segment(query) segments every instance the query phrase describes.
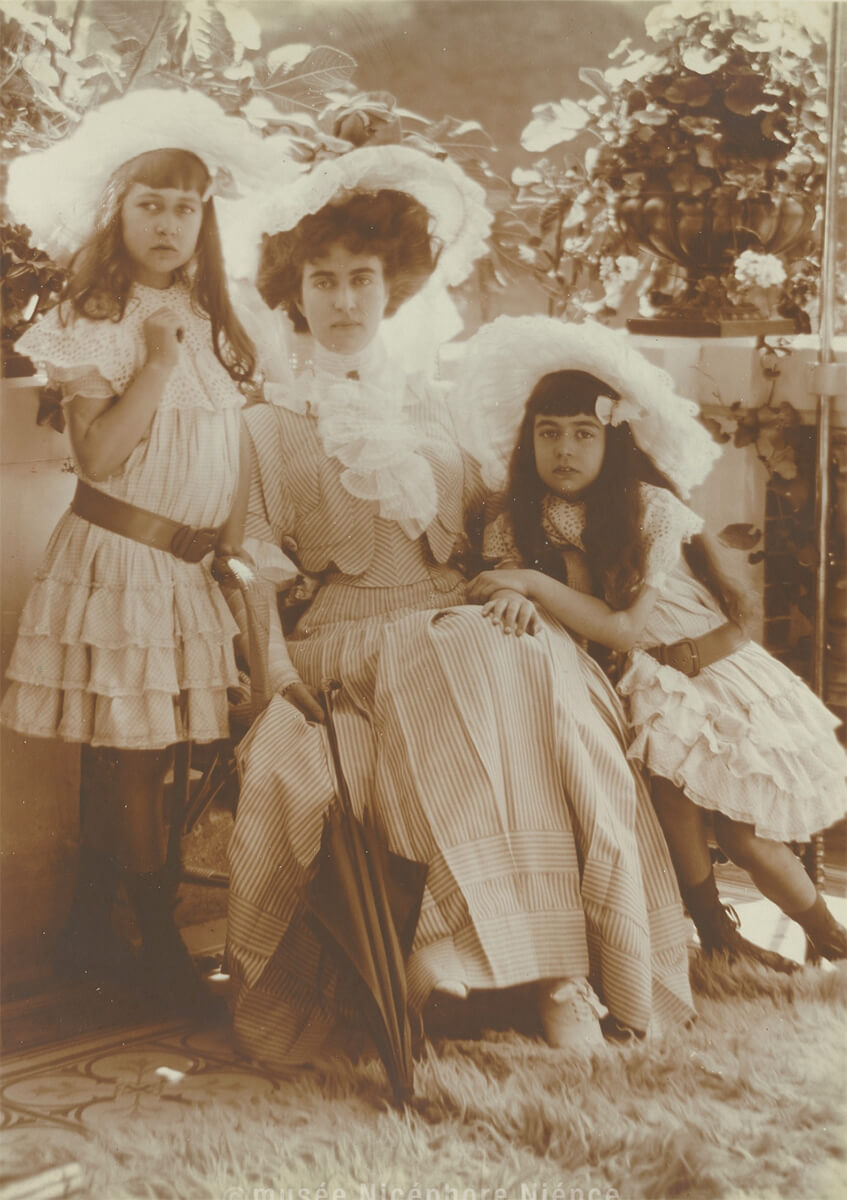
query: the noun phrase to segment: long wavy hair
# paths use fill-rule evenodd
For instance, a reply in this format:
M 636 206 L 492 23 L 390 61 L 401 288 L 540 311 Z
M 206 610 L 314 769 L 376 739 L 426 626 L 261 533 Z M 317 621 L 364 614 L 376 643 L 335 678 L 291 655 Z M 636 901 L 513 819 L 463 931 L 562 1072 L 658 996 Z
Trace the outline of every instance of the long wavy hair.
M 295 228 L 264 238 L 257 280 L 258 289 L 269 308 L 283 307 L 298 332 L 308 332 L 308 325 L 299 308 L 304 266 L 325 256 L 333 245 L 340 244 L 352 253 L 373 255 L 381 260 L 388 293 L 386 315 L 390 316 L 422 288 L 435 269 L 440 249 L 430 232 L 430 215 L 425 207 L 407 193 L 384 188 L 376 192 L 355 193 L 344 201 L 329 203 L 317 212 L 303 217 Z
M 629 425 L 605 426 L 605 454 L 597 480 L 581 495 L 586 507 L 583 539 L 594 592 L 617 610 L 631 607 L 644 583 L 646 549 L 641 528 L 642 514 L 641 483 L 645 483 L 666 489 L 678 496 L 678 491 L 635 444 Z M 596 399 L 601 395 L 616 400 L 620 396 L 612 387 L 586 371 L 566 370 L 543 375 L 530 395 L 510 463 L 507 491 L 507 503 L 516 544 L 525 564 L 567 582 L 560 548 L 549 542 L 542 525 L 542 501 L 548 489 L 539 476 L 535 464 L 534 433 L 536 416 L 569 417 L 583 414 L 594 415 Z M 727 617 L 743 622 L 741 597 L 723 576 L 702 536 L 696 536 L 682 546 L 684 556 L 695 577 L 707 587 Z
M 176 188 L 204 196 L 211 177 L 202 160 L 191 152 L 179 149 L 162 149 L 144 153 L 123 164 L 112 175 L 98 207 L 93 236 L 72 258 L 63 301 L 76 313 L 90 319 L 120 321 L 124 316 L 133 280 L 133 265 L 122 238 L 122 206 L 133 184 L 140 183 L 155 189 Z M 234 380 L 243 382 L 253 376 L 256 361 L 253 344 L 236 316 L 229 298 L 219 232 L 211 198 L 205 200 L 194 260 L 175 273 L 176 279 L 189 284 L 193 306 L 211 321 L 214 352 Z

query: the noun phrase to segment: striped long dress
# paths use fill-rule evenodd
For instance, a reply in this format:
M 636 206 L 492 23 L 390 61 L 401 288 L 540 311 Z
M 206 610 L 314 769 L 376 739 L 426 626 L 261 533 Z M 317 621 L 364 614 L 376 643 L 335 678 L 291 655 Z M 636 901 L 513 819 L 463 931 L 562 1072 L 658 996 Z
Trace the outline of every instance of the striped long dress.
M 548 625 L 536 636 L 508 637 L 464 602 L 465 581 L 449 561 L 459 544 L 476 474 L 458 450 L 441 396 L 430 387 L 410 384 L 406 410 L 424 440 L 439 495 L 438 516 L 417 541 L 378 514 L 376 502 L 356 499 L 341 486 L 341 464 L 325 455 L 314 417 L 268 404 L 247 411 L 254 463 L 247 533 L 276 545 L 294 546 L 304 570 L 325 573 L 321 588 L 287 644 L 300 678 L 313 685 L 332 677 L 342 683 L 335 710 L 342 758 L 356 810 L 374 805 L 396 852 L 428 863 L 427 888 L 408 969 L 410 1001 L 419 1010 L 440 980 L 460 982 L 472 989 L 499 989 L 536 980 L 587 975 L 616 1018 L 635 1029 L 691 1017 L 685 927 L 671 864 L 646 792 L 625 759 L 619 701 L 596 666 L 561 628 Z M 345 1010 L 300 906 L 335 785 L 324 732 L 278 695 L 239 746 L 241 791 L 231 850 L 228 964 L 238 983 L 233 1025 L 243 1050 L 271 1066 L 305 1061 L 318 1053 Z

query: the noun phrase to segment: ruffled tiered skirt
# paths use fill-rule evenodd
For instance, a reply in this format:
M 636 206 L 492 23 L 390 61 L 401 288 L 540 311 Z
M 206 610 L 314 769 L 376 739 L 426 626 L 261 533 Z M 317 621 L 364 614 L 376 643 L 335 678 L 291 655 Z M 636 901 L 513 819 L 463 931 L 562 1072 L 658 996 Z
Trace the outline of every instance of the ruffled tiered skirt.
M 686 931 L 669 857 L 646 791 L 640 791 L 623 753 L 619 702 L 598 670 L 563 631 L 545 627 L 537 637 L 506 637 L 473 607 L 459 607 L 461 586 L 436 611 L 428 584 L 397 589 L 325 586 L 288 648 L 305 681 L 340 680 L 336 717 L 341 752 L 355 810 L 372 804 L 395 852 L 428 863 L 427 887 L 408 969 L 410 1003 L 419 1008 L 441 980 L 477 989 L 504 988 L 540 979 L 588 975 L 617 1019 L 637 1029 L 692 1016 L 687 974 Z M 303 898 L 335 786 L 324 733 L 278 696 L 238 747 L 242 786 L 231 852 L 228 963 L 240 985 L 233 1019 L 237 1037 L 248 1054 L 275 1065 L 306 1060 L 318 1052 L 332 1027 L 349 1016 L 303 910 Z M 376 612 L 402 599 L 403 609 Z
M 2 704 L 2 721 L 22 734 L 125 749 L 161 749 L 184 739 L 206 742 L 229 736 L 227 687 L 238 683 L 232 647 L 236 625 L 208 569 L 104 530 L 68 512 L 52 534 L 43 564 L 21 614 L 18 635 L 7 676 L 11 682 Z
M 839 721 L 795 674 L 752 641 L 690 678 L 641 651 L 635 650 L 618 688 L 628 705 L 634 737 L 628 754 L 652 773 L 670 779 L 701 807 L 754 826 L 760 836 L 782 841 L 803 841 L 840 820 L 847 811 L 847 758 L 835 735 Z

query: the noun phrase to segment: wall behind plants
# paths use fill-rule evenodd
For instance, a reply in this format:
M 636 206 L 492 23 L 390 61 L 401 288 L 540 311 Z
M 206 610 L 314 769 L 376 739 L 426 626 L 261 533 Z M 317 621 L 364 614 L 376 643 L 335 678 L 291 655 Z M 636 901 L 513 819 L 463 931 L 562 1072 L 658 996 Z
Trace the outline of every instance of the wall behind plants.
M 444 114 L 481 122 L 499 148 L 491 163 L 507 174 L 531 158 L 520 148 L 520 132 L 528 122 L 533 105 L 564 96 L 574 97 L 591 93 L 576 77 L 580 67 L 601 64 L 622 39 L 643 37 L 644 16 L 654 5 L 653 0 L 365 0 L 341 4 L 328 0 L 246 0 L 263 27 L 264 39 L 328 43 L 349 53 L 357 62 L 355 81 L 362 90 L 385 90 L 394 94 L 401 105 L 435 119 Z

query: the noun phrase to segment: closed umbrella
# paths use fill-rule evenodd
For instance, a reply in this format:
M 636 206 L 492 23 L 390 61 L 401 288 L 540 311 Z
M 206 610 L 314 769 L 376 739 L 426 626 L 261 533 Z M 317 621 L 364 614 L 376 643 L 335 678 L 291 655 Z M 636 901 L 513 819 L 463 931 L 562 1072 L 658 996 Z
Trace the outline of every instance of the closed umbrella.
M 391 852 L 374 810 L 367 806 L 361 819 L 355 816 L 340 759 L 338 740 L 332 712 L 332 693 L 340 687 L 336 682 L 323 689 L 321 696 L 338 791 L 325 819 L 321 842 L 305 901 L 319 937 L 336 965 L 348 993 L 357 1001 L 365 1025 L 381 1057 L 398 1103 L 410 1099 L 413 1089 L 412 1037 L 408 1009 L 405 965 L 414 938 L 426 879 L 427 865 Z

